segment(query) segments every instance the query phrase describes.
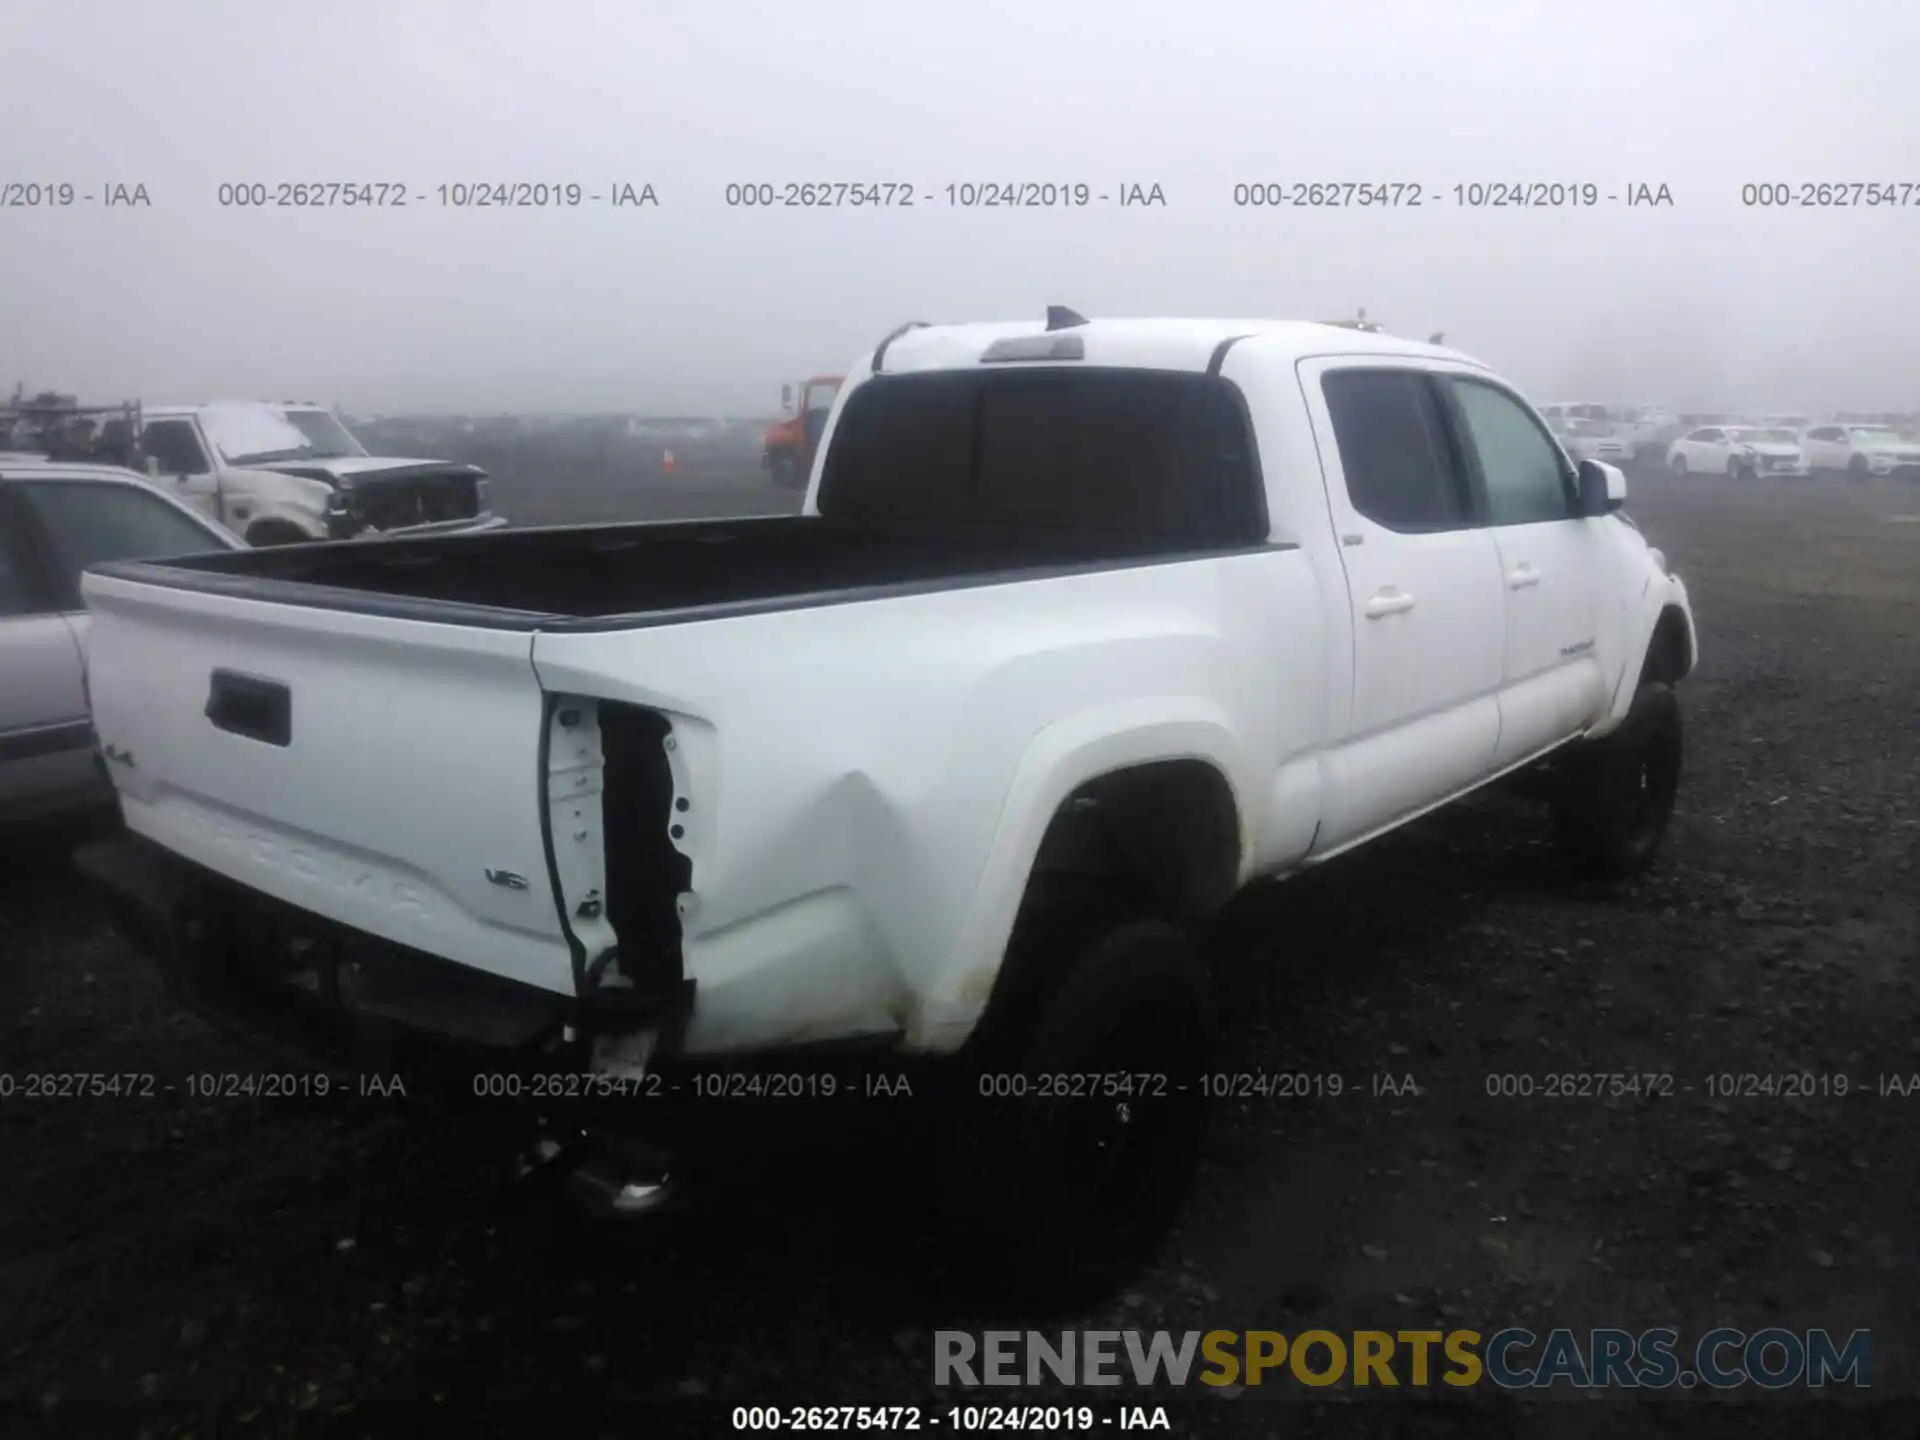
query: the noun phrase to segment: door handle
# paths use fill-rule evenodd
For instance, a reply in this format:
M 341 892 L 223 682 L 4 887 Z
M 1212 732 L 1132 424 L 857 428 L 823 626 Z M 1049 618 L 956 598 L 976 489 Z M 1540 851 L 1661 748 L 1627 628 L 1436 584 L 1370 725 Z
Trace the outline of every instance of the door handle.
M 1506 578 L 1507 586 L 1510 590 L 1518 590 L 1535 586 L 1540 582 L 1540 574 L 1531 564 L 1523 563 L 1508 573 Z
M 1364 612 L 1369 620 L 1407 611 L 1413 608 L 1415 601 L 1414 596 L 1399 591 L 1391 586 L 1376 593 L 1365 605 Z

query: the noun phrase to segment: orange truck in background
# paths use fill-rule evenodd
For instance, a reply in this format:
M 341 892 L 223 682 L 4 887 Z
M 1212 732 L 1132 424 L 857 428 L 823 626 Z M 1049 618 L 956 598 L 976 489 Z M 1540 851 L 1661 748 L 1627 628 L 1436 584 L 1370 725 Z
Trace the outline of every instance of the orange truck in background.
M 783 417 L 766 431 L 762 466 L 767 469 L 774 484 L 782 489 L 803 488 L 807 483 L 815 450 L 835 395 L 845 379 L 841 376 L 816 376 L 799 383 L 796 404 L 795 385 L 783 385 L 782 396 Z

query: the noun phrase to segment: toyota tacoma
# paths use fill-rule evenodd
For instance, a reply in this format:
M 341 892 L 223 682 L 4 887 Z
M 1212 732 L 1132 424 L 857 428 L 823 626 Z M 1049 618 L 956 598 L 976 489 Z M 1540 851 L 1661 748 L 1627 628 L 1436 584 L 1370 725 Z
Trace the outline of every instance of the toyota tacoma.
M 1696 664 L 1688 591 L 1624 513 L 1620 470 L 1569 459 L 1535 409 L 1485 366 L 1453 350 L 1327 324 L 1255 320 L 1093 320 L 1055 306 L 1042 321 L 904 326 L 851 367 L 826 419 L 800 515 L 541 529 L 111 563 L 90 571 L 92 709 L 129 833 L 85 855 L 123 924 L 192 1003 L 254 1035 L 304 1047 L 378 1027 L 427 1049 L 478 1046 L 491 1065 L 599 1078 L 622 1097 L 543 1152 L 610 1206 L 642 1212 L 673 1189 L 673 1144 L 619 1151 L 614 1135 L 643 1126 L 650 1076 L 835 1047 L 909 1059 L 948 1079 L 957 1173 L 993 1184 L 971 1221 L 1022 1274 L 1103 1285 L 1139 1266 L 1177 1213 L 1193 1161 L 1211 1012 L 1201 922 L 1252 881 L 1315 867 L 1505 776 L 1541 790 L 1572 860 L 1614 878 L 1650 864 L 1675 802 L 1683 749 L 1676 685 Z

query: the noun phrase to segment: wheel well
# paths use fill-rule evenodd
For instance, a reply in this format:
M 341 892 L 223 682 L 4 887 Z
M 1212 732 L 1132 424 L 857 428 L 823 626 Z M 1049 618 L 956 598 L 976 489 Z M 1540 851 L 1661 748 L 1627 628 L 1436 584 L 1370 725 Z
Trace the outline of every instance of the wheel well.
M 245 533 L 244 538 L 250 546 L 306 543 L 310 538 L 294 524 L 283 520 L 269 519 L 254 523 Z
M 976 1048 L 1003 1044 L 1020 1032 L 1084 948 L 1103 929 L 1130 919 L 1153 918 L 1177 921 L 1205 917 L 1226 903 L 1238 889 L 1241 846 L 1238 810 L 1230 784 L 1213 764 L 1198 759 L 1150 763 L 1109 773 L 1080 785 L 1057 808 L 1038 850 L 1002 964 L 976 1036 Z
M 1688 674 L 1692 663 L 1688 621 L 1679 606 L 1667 606 L 1657 620 L 1649 645 L 1641 677 L 1643 683 L 1657 681 L 1672 684 Z
M 1036 856 L 1029 886 L 1066 877 L 1121 883 L 1144 902 L 1143 908 L 1168 919 L 1207 915 L 1229 900 L 1237 887 L 1240 856 L 1239 818 L 1231 787 L 1217 768 L 1203 760 L 1156 762 L 1113 772 L 1079 786 L 1057 809 Z

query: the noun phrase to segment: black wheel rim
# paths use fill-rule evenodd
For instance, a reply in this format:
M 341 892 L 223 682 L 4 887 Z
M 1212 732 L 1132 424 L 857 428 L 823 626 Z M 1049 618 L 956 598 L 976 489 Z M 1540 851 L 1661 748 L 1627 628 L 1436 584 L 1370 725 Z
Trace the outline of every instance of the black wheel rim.
M 1084 1235 L 1121 1239 L 1155 1222 L 1169 1194 L 1177 1194 L 1180 1163 L 1191 1150 L 1194 1137 L 1194 1095 L 1189 1036 L 1176 1011 L 1142 1008 L 1129 1013 L 1107 1033 L 1096 1066 L 1097 1078 L 1113 1081 L 1117 1093 L 1092 1093 L 1068 1099 L 1060 1161 L 1069 1207 Z
M 1627 829 L 1637 839 L 1656 837 L 1664 827 L 1677 794 L 1681 755 L 1680 735 L 1675 727 L 1663 724 L 1654 729 L 1636 755 L 1625 776 Z

